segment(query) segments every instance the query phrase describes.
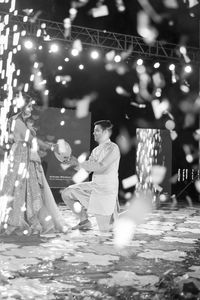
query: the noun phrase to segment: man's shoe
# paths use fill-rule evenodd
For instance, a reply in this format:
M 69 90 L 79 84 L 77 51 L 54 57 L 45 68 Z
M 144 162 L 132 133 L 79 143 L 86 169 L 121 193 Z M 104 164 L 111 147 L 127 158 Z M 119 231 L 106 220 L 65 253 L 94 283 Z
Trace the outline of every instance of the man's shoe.
M 90 230 L 92 226 L 90 221 L 88 219 L 83 221 L 82 221 L 77 224 L 77 225 L 72 227 L 71 229 L 74 230 L 78 229 L 80 230 L 84 230 L 82 231 L 86 230 L 84 231 L 89 230 Z

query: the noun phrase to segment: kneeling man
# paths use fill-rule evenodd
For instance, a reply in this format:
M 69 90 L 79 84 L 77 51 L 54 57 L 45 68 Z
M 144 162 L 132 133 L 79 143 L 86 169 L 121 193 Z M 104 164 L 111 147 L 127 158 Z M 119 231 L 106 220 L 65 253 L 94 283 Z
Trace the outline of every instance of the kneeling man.
M 63 190 L 62 194 L 62 198 L 69 208 L 76 213 L 74 209 L 74 203 L 78 201 L 83 206 L 79 215 L 80 219 L 80 223 L 71 229 L 80 229 L 85 230 L 90 228 L 91 224 L 88 218 L 88 213 L 96 216 L 97 221 L 100 231 L 109 231 L 111 218 L 116 211 L 118 200 L 118 172 L 120 157 L 119 147 L 110 140 L 113 124 L 108 120 L 102 120 L 94 123 L 94 133 L 93 131 L 94 138 L 98 145 L 92 152 L 88 160 L 80 164 L 75 157 L 71 158 L 70 165 L 75 167 L 82 168 L 89 172 L 93 172 L 91 181 L 72 185 Z

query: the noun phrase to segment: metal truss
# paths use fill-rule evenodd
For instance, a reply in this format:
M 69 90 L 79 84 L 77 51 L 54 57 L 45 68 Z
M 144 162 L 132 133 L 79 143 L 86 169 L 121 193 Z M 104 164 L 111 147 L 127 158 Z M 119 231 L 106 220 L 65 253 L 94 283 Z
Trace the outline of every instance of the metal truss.
M 38 19 L 33 23 L 29 21 L 25 22 L 23 20 L 24 16 L 18 15 L 17 16 L 11 15 L 11 22 L 18 25 L 21 30 L 26 30 L 27 34 L 30 36 L 36 37 L 37 30 L 40 29 L 42 24 L 45 23 L 47 32 L 50 36 L 52 40 L 59 40 L 65 43 L 70 44 L 77 39 L 80 39 L 83 45 L 83 46 L 87 46 L 100 48 L 104 50 L 114 50 L 118 52 L 127 51 L 128 49 L 132 49 L 129 57 L 133 57 L 140 56 L 150 58 L 159 58 L 169 60 L 176 60 L 180 61 L 182 59 L 180 55 L 178 50 L 180 46 L 177 44 L 168 43 L 157 41 L 152 45 L 148 45 L 144 42 L 142 38 L 136 36 L 128 35 L 105 31 L 89 28 L 77 26 L 72 26 L 70 35 L 66 38 L 64 36 L 64 28 L 62 23 L 42 19 Z M 187 47 L 187 54 L 190 58 L 192 62 L 200 63 L 200 49 L 193 47 Z M 0 15 L 3 14 L 5 15 L 5 12 L 0 13 Z

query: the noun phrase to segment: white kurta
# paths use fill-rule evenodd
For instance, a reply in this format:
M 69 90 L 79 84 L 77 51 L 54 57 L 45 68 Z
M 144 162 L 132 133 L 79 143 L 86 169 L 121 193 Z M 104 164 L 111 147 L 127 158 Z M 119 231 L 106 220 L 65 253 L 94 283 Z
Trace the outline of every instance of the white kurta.
M 92 181 L 87 183 L 82 183 L 86 186 L 87 184 L 90 191 L 90 194 L 88 206 L 88 213 L 94 214 L 107 215 L 112 215 L 115 209 L 118 193 L 118 172 L 120 156 L 120 152 L 118 146 L 109 139 L 95 148 L 94 148 L 88 160 L 80 164 L 80 167 L 84 169 L 89 172 L 93 172 Z

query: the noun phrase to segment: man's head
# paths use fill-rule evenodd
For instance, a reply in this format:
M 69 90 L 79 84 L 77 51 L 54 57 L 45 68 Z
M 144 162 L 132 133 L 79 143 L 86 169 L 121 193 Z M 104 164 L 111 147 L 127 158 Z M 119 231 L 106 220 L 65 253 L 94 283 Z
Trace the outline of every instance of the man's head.
M 108 120 L 101 120 L 94 123 L 94 133 L 93 131 L 94 138 L 97 143 L 101 143 L 105 141 L 110 138 L 111 134 L 112 134 L 112 130 L 113 126 L 111 122 Z

